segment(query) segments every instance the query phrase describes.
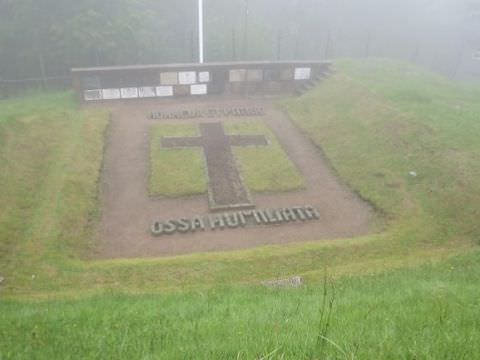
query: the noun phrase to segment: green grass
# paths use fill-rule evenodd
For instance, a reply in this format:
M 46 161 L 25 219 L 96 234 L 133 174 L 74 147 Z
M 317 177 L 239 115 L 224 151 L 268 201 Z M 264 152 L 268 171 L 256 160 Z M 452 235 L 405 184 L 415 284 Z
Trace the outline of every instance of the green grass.
M 178 197 L 205 193 L 207 189 L 203 151 L 199 148 L 165 149 L 160 146 L 160 138 L 165 137 L 181 137 L 198 136 L 200 130 L 194 125 L 182 124 L 176 125 L 166 124 L 152 125 L 151 134 L 151 160 L 150 191 L 151 195 L 160 195 L 170 197 Z M 225 131 L 229 134 L 264 134 L 269 141 L 269 146 L 263 147 L 237 147 L 233 149 L 234 154 L 238 160 L 241 174 L 248 188 L 255 192 L 282 192 L 296 190 L 305 186 L 302 178 L 293 164 L 288 158 L 271 131 L 261 120 L 226 124 Z
M 226 124 L 226 132 L 230 134 L 249 135 L 254 135 L 261 134 L 265 135 L 269 143 L 268 147 L 236 147 L 233 151 L 240 164 L 241 172 L 247 186 L 251 191 L 260 192 L 283 192 L 301 189 L 305 186 L 303 179 L 293 163 L 291 162 L 273 133 L 261 120 L 252 120 L 248 121 L 236 122 Z
M 4 302 L 0 314 L 0 359 L 54 359 L 92 359 L 103 358 L 130 359 L 135 358 L 178 359 L 333 359 L 476 359 L 480 350 L 480 312 L 478 278 L 480 271 L 480 253 L 476 252 L 438 265 L 372 276 L 345 278 L 316 286 L 311 286 L 301 289 L 283 290 L 252 287 L 223 288 L 158 295 L 129 296 L 116 293 L 109 293 L 78 301 L 50 301 L 37 304 L 12 302 Z
M 478 204 L 480 200 L 480 184 L 478 177 L 480 168 L 478 135 L 480 134 L 478 89 L 462 87 L 408 65 L 384 61 L 367 62 L 344 62 L 339 64 L 340 73 L 303 98 L 289 101 L 286 105 L 295 121 L 324 151 L 338 173 L 348 184 L 385 213 L 390 221 L 390 234 L 395 234 L 395 241 L 404 245 L 441 244 L 466 241 L 478 241 L 480 226 L 478 220 Z M 408 176 L 410 171 L 417 172 L 417 177 Z
M 260 358 L 271 353 L 270 358 L 428 358 L 476 358 L 478 353 L 478 308 L 480 169 L 480 90 L 455 84 L 408 65 L 383 61 L 337 63 L 338 73 L 301 98 L 288 99 L 282 104 L 297 125 L 324 151 L 333 170 L 359 195 L 371 202 L 381 216 L 375 233 L 361 238 L 272 246 L 226 253 L 201 254 L 161 259 L 97 260 L 91 258 L 95 225 L 98 220 L 98 183 L 108 118 L 104 112 L 79 110 L 73 102 L 71 93 L 0 102 L 0 275 L 6 278 L 0 289 L 0 358 L 70 358 L 118 357 L 171 358 Z M 328 331 L 321 330 L 322 286 L 326 268 L 336 287 L 335 304 Z M 308 286 L 299 290 L 276 291 L 258 288 L 261 280 L 301 275 Z
M 160 125 L 152 125 L 151 129 L 150 158 L 151 163 L 150 184 L 150 193 L 153 195 L 161 195 L 171 197 L 185 196 L 204 193 L 207 188 L 204 159 L 202 149 L 198 148 L 166 149 L 161 147 L 160 142 L 162 137 L 183 137 L 198 136 L 199 134 L 197 127 L 193 125 L 183 124 L 164 124 Z
M 16 100 L 0 103 L 0 202 L 0 274 L 5 275 L 15 274 L 14 286 L 40 271 L 51 277 L 55 276 L 58 264 L 77 258 L 89 255 L 93 244 L 93 226 L 99 214 L 97 197 L 98 189 L 97 185 L 103 156 L 104 136 L 108 122 L 108 113 L 101 111 L 77 111 L 71 93 L 35 97 L 27 101 Z
M 173 291 L 180 289 L 209 288 L 221 284 L 257 284 L 264 279 L 300 274 L 311 284 L 322 282 L 323 268 L 328 267 L 332 276 L 381 272 L 388 269 L 419 265 L 427 261 L 437 261 L 469 251 L 479 242 L 478 206 L 480 195 L 478 176 L 480 143 L 472 141 L 479 132 L 477 90 L 462 87 L 417 70 L 414 76 L 409 66 L 386 62 L 358 63 L 338 63 L 339 73 L 302 98 L 287 99 L 284 106 L 296 123 L 323 149 L 333 168 L 351 188 L 373 204 L 382 215 L 376 233 L 359 239 L 337 240 L 267 247 L 226 253 L 200 254 L 162 259 L 86 260 L 95 241 L 93 234 L 98 217 L 97 185 L 103 152 L 103 137 L 107 124 L 107 115 L 101 112 L 79 111 L 74 105 L 71 94 L 65 94 L 0 103 L 0 177 L 1 181 L 0 240 L 1 252 L 0 275 L 6 279 L 0 290 L 1 296 L 11 298 L 26 297 L 45 298 L 94 294 L 105 289 L 134 293 Z M 392 95 L 399 92 L 419 92 L 431 98 L 430 102 L 418 102 Z M 384 82 L 385 73 L 398 80 Z M 414 179 L 407 174 L 415 170 L 419 175 Z M 449 106 L 460 101 L 463 108 Z

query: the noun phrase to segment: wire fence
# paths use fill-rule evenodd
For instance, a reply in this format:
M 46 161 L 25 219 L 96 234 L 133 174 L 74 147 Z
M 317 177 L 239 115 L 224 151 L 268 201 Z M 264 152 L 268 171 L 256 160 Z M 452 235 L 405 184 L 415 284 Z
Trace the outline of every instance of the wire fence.
M 13 79 L 0 79 L 0 99 L 5 99 L 24 95 L 29 93 L 58 91 L 67 90 L 72 88 L 72 81 L 70 76 L 51 76 L 53 77 L 37 78 Z

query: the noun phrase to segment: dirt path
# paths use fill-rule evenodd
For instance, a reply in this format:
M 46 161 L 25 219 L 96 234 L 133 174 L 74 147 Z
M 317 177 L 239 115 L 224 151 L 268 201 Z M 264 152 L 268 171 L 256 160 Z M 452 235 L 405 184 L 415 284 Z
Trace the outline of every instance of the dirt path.
M 103 216 L 98 231 L 99 242 L 98 257 L 105 258 L 163 256 L 212 251 L 241 249 L 264 245 L 350 237 L 366 234 L 370 228 L 369 224 L 373 213 L 369 206 L 338 182 L 328 167 L 321 153 L 286 117 L 267 100 L 209 98 L 200 100 L 189 99 L 166 102 L 132 102 L 115 104 L 112 109 L 113 116 L 106 153 L 104 172 L 102 178 L 102 194 Z M 204 195 L 177 199 L 152 198 L 148 196 L 149 150 L 149 128 L 151 124 L 161 122 L 179 122 L 199 123 L 212 122 L 212 119 L 178 120 L 148 120 L 149 113 L 158 111 L 199 110 L 224 106 L 241 107 L 263 107 L 265 111 L 264 121 L 276 135 L 288 155 L 305 179 L 307 190 L 275 194 L 251 194 L 258 209 L 313 205 L 319 210 L 321 217 L 319 221 L 273 226 L 251 227 L 220 232 L 198 232 L 191 234 L 155 238 L 149 233 L 152 222 L 159 220 L 205 215 L 209 213 L 208 197 Z M 228 118 L 223 121 L 246 121 L 242 118 Z

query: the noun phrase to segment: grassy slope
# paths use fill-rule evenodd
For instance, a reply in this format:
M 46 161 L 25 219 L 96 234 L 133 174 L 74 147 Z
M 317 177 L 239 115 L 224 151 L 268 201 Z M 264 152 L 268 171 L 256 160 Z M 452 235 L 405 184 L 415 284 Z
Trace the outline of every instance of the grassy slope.
M 104 112 L 80 112 L 75 108 L 72 94 L 66 93 L 35 97 L 28 101 L 15 100 L 0 104 L 0 205 L 0 273 L 8 279 L 13 276 L 20 283 L 40 272 L 49 278 L 54 278 L 60 267 L 71 258 L 85 255 L 92 249 L 92 225 L 98 216 L 97 203 L 97 184 L 103 151 L 103 137 L 108 121 L 108 114 Z
M 466 243 L 478 240 L 480 229 L 478 205 L 480 201 L 480 184 L 478 180 L 480 165 L 478 136 L 480 129 L 478 118 L 480 114 L 480 91 L 453 85 L 442 78 L 420 72 L 415 68 L 405 65 L 378 61 L 365 64 L 347 62 L 340 64 L 340 74 L 303 98 L 290 101 L 287 106 L 294 120 L 325 152 L 338 174 L 363 196 L 384 212 L 390 220 L 390 234 L 395 235 L 394 243 L 408 246 L 435 246 Z M 417 172 L 417 177 L 408 176 L 410 171 Z
M 3 303 L 0 315 L 0 359 L 41 359 L 96 359 L 101 358 L 124 359 L 152 358 L 161 359 L 256 359 L 332 359 L 476 359 L 480 350 L 480 314 L 478 278 L 480 271 L 480 256 L 476 253 L 437 265 L 373 276 L 344 278 L 334 283 L 328 283 L 326 297 L 321 286 L 311 286 L 298 290 L 271 290 L 252 287 L 189 292 L 158 295 L 129 296 L 113 293 L 78 301 L 53 301 L 35 305 L 12 302 Z M 330 300 L 334 304 L 330 313 Z
M 54 352 L 53 340 L 70 354 L 88 350 L 91 358 L 101 351 L 133 353 L 158 354 L 160 350 L 173 351 L 183 350 L 187 357 L 220 358 L 240 353 L 245 359 L 275 351 L 274 355 L 301 358 L 321 357 L 321 351 L 329 351 L 332 357 L 347 358 L 354 351 L 361 358 L 472 358 L 477 354 L 478 322 L 478 250 L 479 156 L 479 89 L 465 89 L 401 64 L 377 63 L 342 63 L 338 74 L 304 97 L 291 100 L 285 105 L 295 122 L 320 143 L 335 169 L 350 185 L 384 212 L 387 222 L 386 231 L 359 239 L 272 247 L 222 254 L 204 254 L 168 259 L 97 261 L 81 261 L 72 242 L 59 241 L 58 232 L 85 239 L 84 226 L 80 232 L 65 215 L 76 208 L 69 200 L 82 190 L 92 195 L 100 161 L 101 146 L 76 146 L 81 152 L 59 150 L 70 149 L 73 130 L 60 133 L 65 125 L 84 128 L 76 122 L 52 121 L 49 132 L 28 131 L 29 125 L 18 135 L 16 122 L 32 110 L 22 115 L 9 115 L 16 107 L 3 104 L 0 136 L 2 169 L 9 165 L 10 175 L 2 177 L 2 188 L 14 176 L 8 195 L 1 198 L 12 212 L 31 211 L 28 206 L 11 206 L 28 197 L 29 189 L 35 189 L 35 199 L 46 199 L 38 206 L 34 238 L 19 232 L 0 238 L 4 250 L 17 243 L 6 267 L 2 259 L 0 272 L 7 277 L 0 294 L 13 300 L 1 302 L 2 351 L 27 356 L 38 347 L 43 358 Z M 89 178 L 74 191 L 52 203 L 50 186 L 42 187 L 31 185 L 24 179 L 27 168 L 35 168 L 35 181 L 43 179 L 41 169 L 51 181 L 65 185 L 70 177 L 59 176 L 81 165 L 86 150 L 94 156 L 81 174 Z M 317 342 L 322 292 L 321 284 L 326 269 L 337 282 L 337 304 L 330 331 L 323 333 L 331 340 Z M 270 292 L 249 286 L 262 279 L 303 274 L 309 287 L 302 291 Z M 108 290 L 104 295 L 87 300 L 34 305 L 18 303 L 12 299 L 88 295 Z M 467 252 L 472 253 L 438 265 L 383 274 L 384 270 L 433 262 Z M 32 157 L 39 149 L 29 149 L 30 139 L 46 139 L 42 144 L 56 150 L 40 157 Z M 6 217 L 2 211 L 2 232 L 14 228 L 23 215 Z M 56 101 L 38 111 L 39 118 L 50 119 Z M 120 293 L 169 293 L 171 295 L 131 297 L 116 294 Z M 82 135 L 78 144 L 100 138 L 102 125 L 87 138 Z M 218 285 L 246 285 L 242 288 L 222 289 Z M 349 278 L 344 275 L 366 275 L 378 272 L 382 275 Z M 81 211 L 73 219 L 81 222 L 87 216 Z M 70 104 L 65 104 L 65 113 L 75 113 Z M 17 158 L 16 167 L 6 162 L 7 158 Z M 46 161 L 58 172 L 43 168 Z M 78 166 L 67 160 L 79 156 Z M 417 171 L 417 178 L 409 177 L 408 171 Z M 48 154 L 64 160 L 52 161 Z M 94 210 L 93 202 L 84 209 Z

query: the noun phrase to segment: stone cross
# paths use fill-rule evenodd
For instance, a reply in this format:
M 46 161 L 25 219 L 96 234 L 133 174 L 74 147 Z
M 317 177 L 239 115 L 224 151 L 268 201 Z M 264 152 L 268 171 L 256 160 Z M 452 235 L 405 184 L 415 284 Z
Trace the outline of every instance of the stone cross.
M 222 123 L 217 122 L 200 124 L 200 136 L 196 137 L 164 137 L 160 140 L 163 148 L 199 147 L 203 148 L 208 176 L 208 191 L 210 208 L 212 211 L 245 208 L 252 208 L 254 207 L 249 194 L 241 178 L 235 158 L 232 152 L 232 147 L 237 146 L 243 147 L 250 146 L 264 146 L 268 145 L 267 139 L 262 135 L 226 135 Z

